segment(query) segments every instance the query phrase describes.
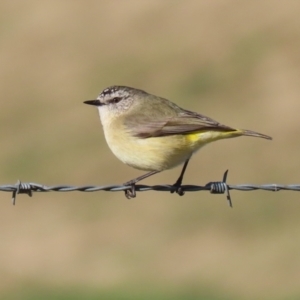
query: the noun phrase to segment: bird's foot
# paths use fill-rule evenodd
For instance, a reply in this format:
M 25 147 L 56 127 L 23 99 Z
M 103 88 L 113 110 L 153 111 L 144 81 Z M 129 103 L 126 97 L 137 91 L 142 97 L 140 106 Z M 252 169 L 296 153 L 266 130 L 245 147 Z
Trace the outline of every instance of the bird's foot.
M 171 186 L 175 188 L 170 192 L 172 193 L 176 192 L 179 196 L 183 196 L 185 193 L 181 185 L 182 182 L 181 181 L 177 181 L 176 183 Z
M 125 195 L 127 199 L 131 199 L 136 197 L 135 183 L 128 182 L 123 184 L 125 185 L 123 186 L 130 186 L 130 188 L 125 190 Z

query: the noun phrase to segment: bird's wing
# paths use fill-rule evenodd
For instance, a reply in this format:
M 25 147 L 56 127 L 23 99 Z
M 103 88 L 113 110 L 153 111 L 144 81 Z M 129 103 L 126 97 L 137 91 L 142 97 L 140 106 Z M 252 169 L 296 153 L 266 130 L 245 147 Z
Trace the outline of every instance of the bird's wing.
M 140 114 L 132 119 L 128 118 L 125 122 L 125 125 L 132 135 L 140 138 L 144 138 L 165 136 L 179 134 L 187 134 L 195 132 L 208 130 L 211 131 L 222 131 L 226 132 L 231 131 L 235 131 L 235 129 L 229 127 L 221 124 L 214 120 L 210 118 L 200 114 L 182 109 L 177 115 L 173 116 L 158 116 L 152 117 L 145 114 Z

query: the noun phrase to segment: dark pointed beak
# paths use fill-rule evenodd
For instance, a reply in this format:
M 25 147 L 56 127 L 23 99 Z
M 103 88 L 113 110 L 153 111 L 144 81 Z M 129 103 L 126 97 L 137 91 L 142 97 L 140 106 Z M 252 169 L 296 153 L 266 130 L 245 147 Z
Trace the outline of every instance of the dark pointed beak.
M 88 100 L 83 102 L 86 104 L 97 106 L 101 106 L 103 104 L 97 99 L 95 100 Z

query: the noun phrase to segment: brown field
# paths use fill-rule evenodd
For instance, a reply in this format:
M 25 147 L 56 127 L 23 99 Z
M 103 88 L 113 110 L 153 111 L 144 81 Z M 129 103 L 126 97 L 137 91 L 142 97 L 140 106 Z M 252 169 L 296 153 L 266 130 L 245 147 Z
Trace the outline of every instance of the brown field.
M 210 181 L 220 180 L 224 171 L 229 168 L 228 184 L 300 183 L 300 2 L 291 0 L 172 1 L 145 0 L 111 1 L 5 1 L 0 2 L 0 83 L 1 99 L 0 122 L 1 145 L 0 158 L 0 185 L 13 184 L 18 180 L 49 185 L 69 184 L 77 186 L 119 184 L 142 174 L 117 160 L 106 145 L 96 109 L 82 104 L 84 100 L 95 98 L 102 89 L 113 84 L 133 86 L 170 99 L 185 108 L 197 111 L 230 126 L 250 129 L 273 136 L 273 142 L 251 138 L 232 139 L 209 145 L 194 156 L 187 171 L 184 183 L 202 185 Z M 137 198 L 128 201 L 121 192 L 67 193 L 34 193 L 32 199 L 25 195 L 18 195 L 16 207 L 10 204 L 11 193 L 1 192 L 0 227 L 0 299 L 300 299 L 300 196 L 297 192 L 283 191 L 276 193 L 261 191 L 246 192 L 232 191 L 233 209 L 228 208 L 225 195 L 212 195 L 206 192 L 188 193 L 183 197 L 168 193 L 150 191 L 137 194 Z M 145 184 L 173 184 L 180 171 L 180 167 L 146 179 Z

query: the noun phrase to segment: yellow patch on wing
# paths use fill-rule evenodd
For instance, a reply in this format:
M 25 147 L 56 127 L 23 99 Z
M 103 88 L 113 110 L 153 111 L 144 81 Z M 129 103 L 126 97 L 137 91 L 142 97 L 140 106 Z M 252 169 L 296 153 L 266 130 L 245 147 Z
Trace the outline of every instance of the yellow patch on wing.
M 242 132 L 238 130 L 234 131 L 226 131 L 228 132 L 220 131 L 201 131 L 189 134 L 186 135 L 186 141 L 192 146 L 197 147 L 202 146 L 208 143 L 221 139 L 223 139 L 235 137 L 242 135 Z

